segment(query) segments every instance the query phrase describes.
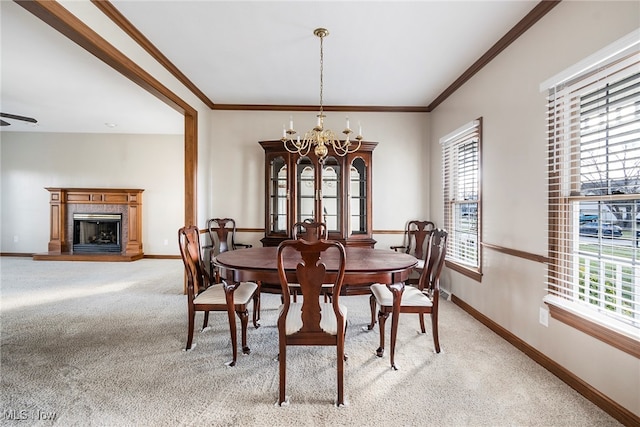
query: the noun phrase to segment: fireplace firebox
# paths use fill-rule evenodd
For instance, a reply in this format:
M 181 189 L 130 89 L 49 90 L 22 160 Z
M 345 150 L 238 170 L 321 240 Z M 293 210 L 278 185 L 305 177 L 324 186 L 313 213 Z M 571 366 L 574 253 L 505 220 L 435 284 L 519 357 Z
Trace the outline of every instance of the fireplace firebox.
M 121 240 L 122 230 L 122 214 L 104 213 L 73 213 L 73 253 L 93 253 L 98 252 L 105 253 L 120 253 L 122 250 Z

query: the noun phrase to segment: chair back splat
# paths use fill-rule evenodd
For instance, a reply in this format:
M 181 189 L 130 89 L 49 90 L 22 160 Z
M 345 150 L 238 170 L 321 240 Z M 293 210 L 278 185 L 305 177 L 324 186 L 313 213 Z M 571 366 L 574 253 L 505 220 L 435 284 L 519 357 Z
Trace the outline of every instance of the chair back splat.
M 328 229 L 325 222 L 316 222 L 310 219 L 306 219 L 293 225 L 292 230 L 292 235 L 294 240 L 301 239 L 309 241 L 317 241 L 323 239 L 328 240 Z M 331 298 L 332 284 L 323 284 L 322 294 L 326 303 Z M 297 299 L 299 292 L 299 284 L 295 283 L 290 283 L 289 286 L 290 291 L 293 297 L 293 301 L 297 303 Z
M 344 405 L 343 383 L 345 354 L 344 345 L 347 312 L 346 307 L 340 304 L 339 297 L 344 278 L 346 257 L 344 246 L 339 242 L 323 239 L 310 241 L 300 239 L 282 241 L 277 250 L 277 263 L 283 299 L 278 318 L 280 381 L 278 405 L 289 403 L 286 394 L 286 348 L 291 345 L 302 346 L 335 346 L 337 354 L 337 406 Z M 298 289 L 302 297 L 302 302 L 292 302 L 290 296 L 290 279 L 299 285 Z M 333 297 L 331 302 L 321 302 L 320 297 L 323 287 L 329 283 L 333 284 L 331 290 Z

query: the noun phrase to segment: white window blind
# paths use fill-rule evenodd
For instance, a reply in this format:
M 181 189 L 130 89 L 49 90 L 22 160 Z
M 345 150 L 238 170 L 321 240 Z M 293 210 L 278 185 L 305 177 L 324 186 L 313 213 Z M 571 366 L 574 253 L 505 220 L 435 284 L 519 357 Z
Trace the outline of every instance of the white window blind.
M 581 316 L 640 338 L 640 57 L 637 50 L 618 55 L 549 90 L 548 122 L 549 256 L 551 260 L 547 277 L 549 295 L 545 301 L 575 310 Z
M 480 205 L 480 159 L 481 119 L 470 123 L 441 139 L 443 154 L 443 186 L 445 227 L 449 233 L 447 259 L 471 268 L 478 269 L 480 265 L 479 209 Z

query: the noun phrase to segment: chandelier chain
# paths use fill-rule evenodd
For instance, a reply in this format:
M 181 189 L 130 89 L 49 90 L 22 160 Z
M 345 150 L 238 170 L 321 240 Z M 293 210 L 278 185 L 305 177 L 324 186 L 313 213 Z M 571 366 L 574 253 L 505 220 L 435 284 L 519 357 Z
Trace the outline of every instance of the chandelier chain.
M 324 36 L 320 36 L 320 114 L 324 113 L 323 112 L 323 42 Z

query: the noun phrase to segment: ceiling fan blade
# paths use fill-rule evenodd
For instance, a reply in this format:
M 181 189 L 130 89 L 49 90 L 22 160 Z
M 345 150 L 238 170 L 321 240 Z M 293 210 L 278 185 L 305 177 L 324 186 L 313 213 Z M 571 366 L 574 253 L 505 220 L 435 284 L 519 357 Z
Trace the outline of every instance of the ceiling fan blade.
M 0 120 L 0 126 L 8 126 L 11 124 L 3 120 Z
M 31 123 L 37 123 L 37 120 L 33 118 L 22 116 L 5 113 L 0 113 L 0 117 L 17 120 L 25 121 Z M 2 121 L 6 124 L 7 122 Z M 3 126 L 7 126 L 5 125 L 3 124 Z

